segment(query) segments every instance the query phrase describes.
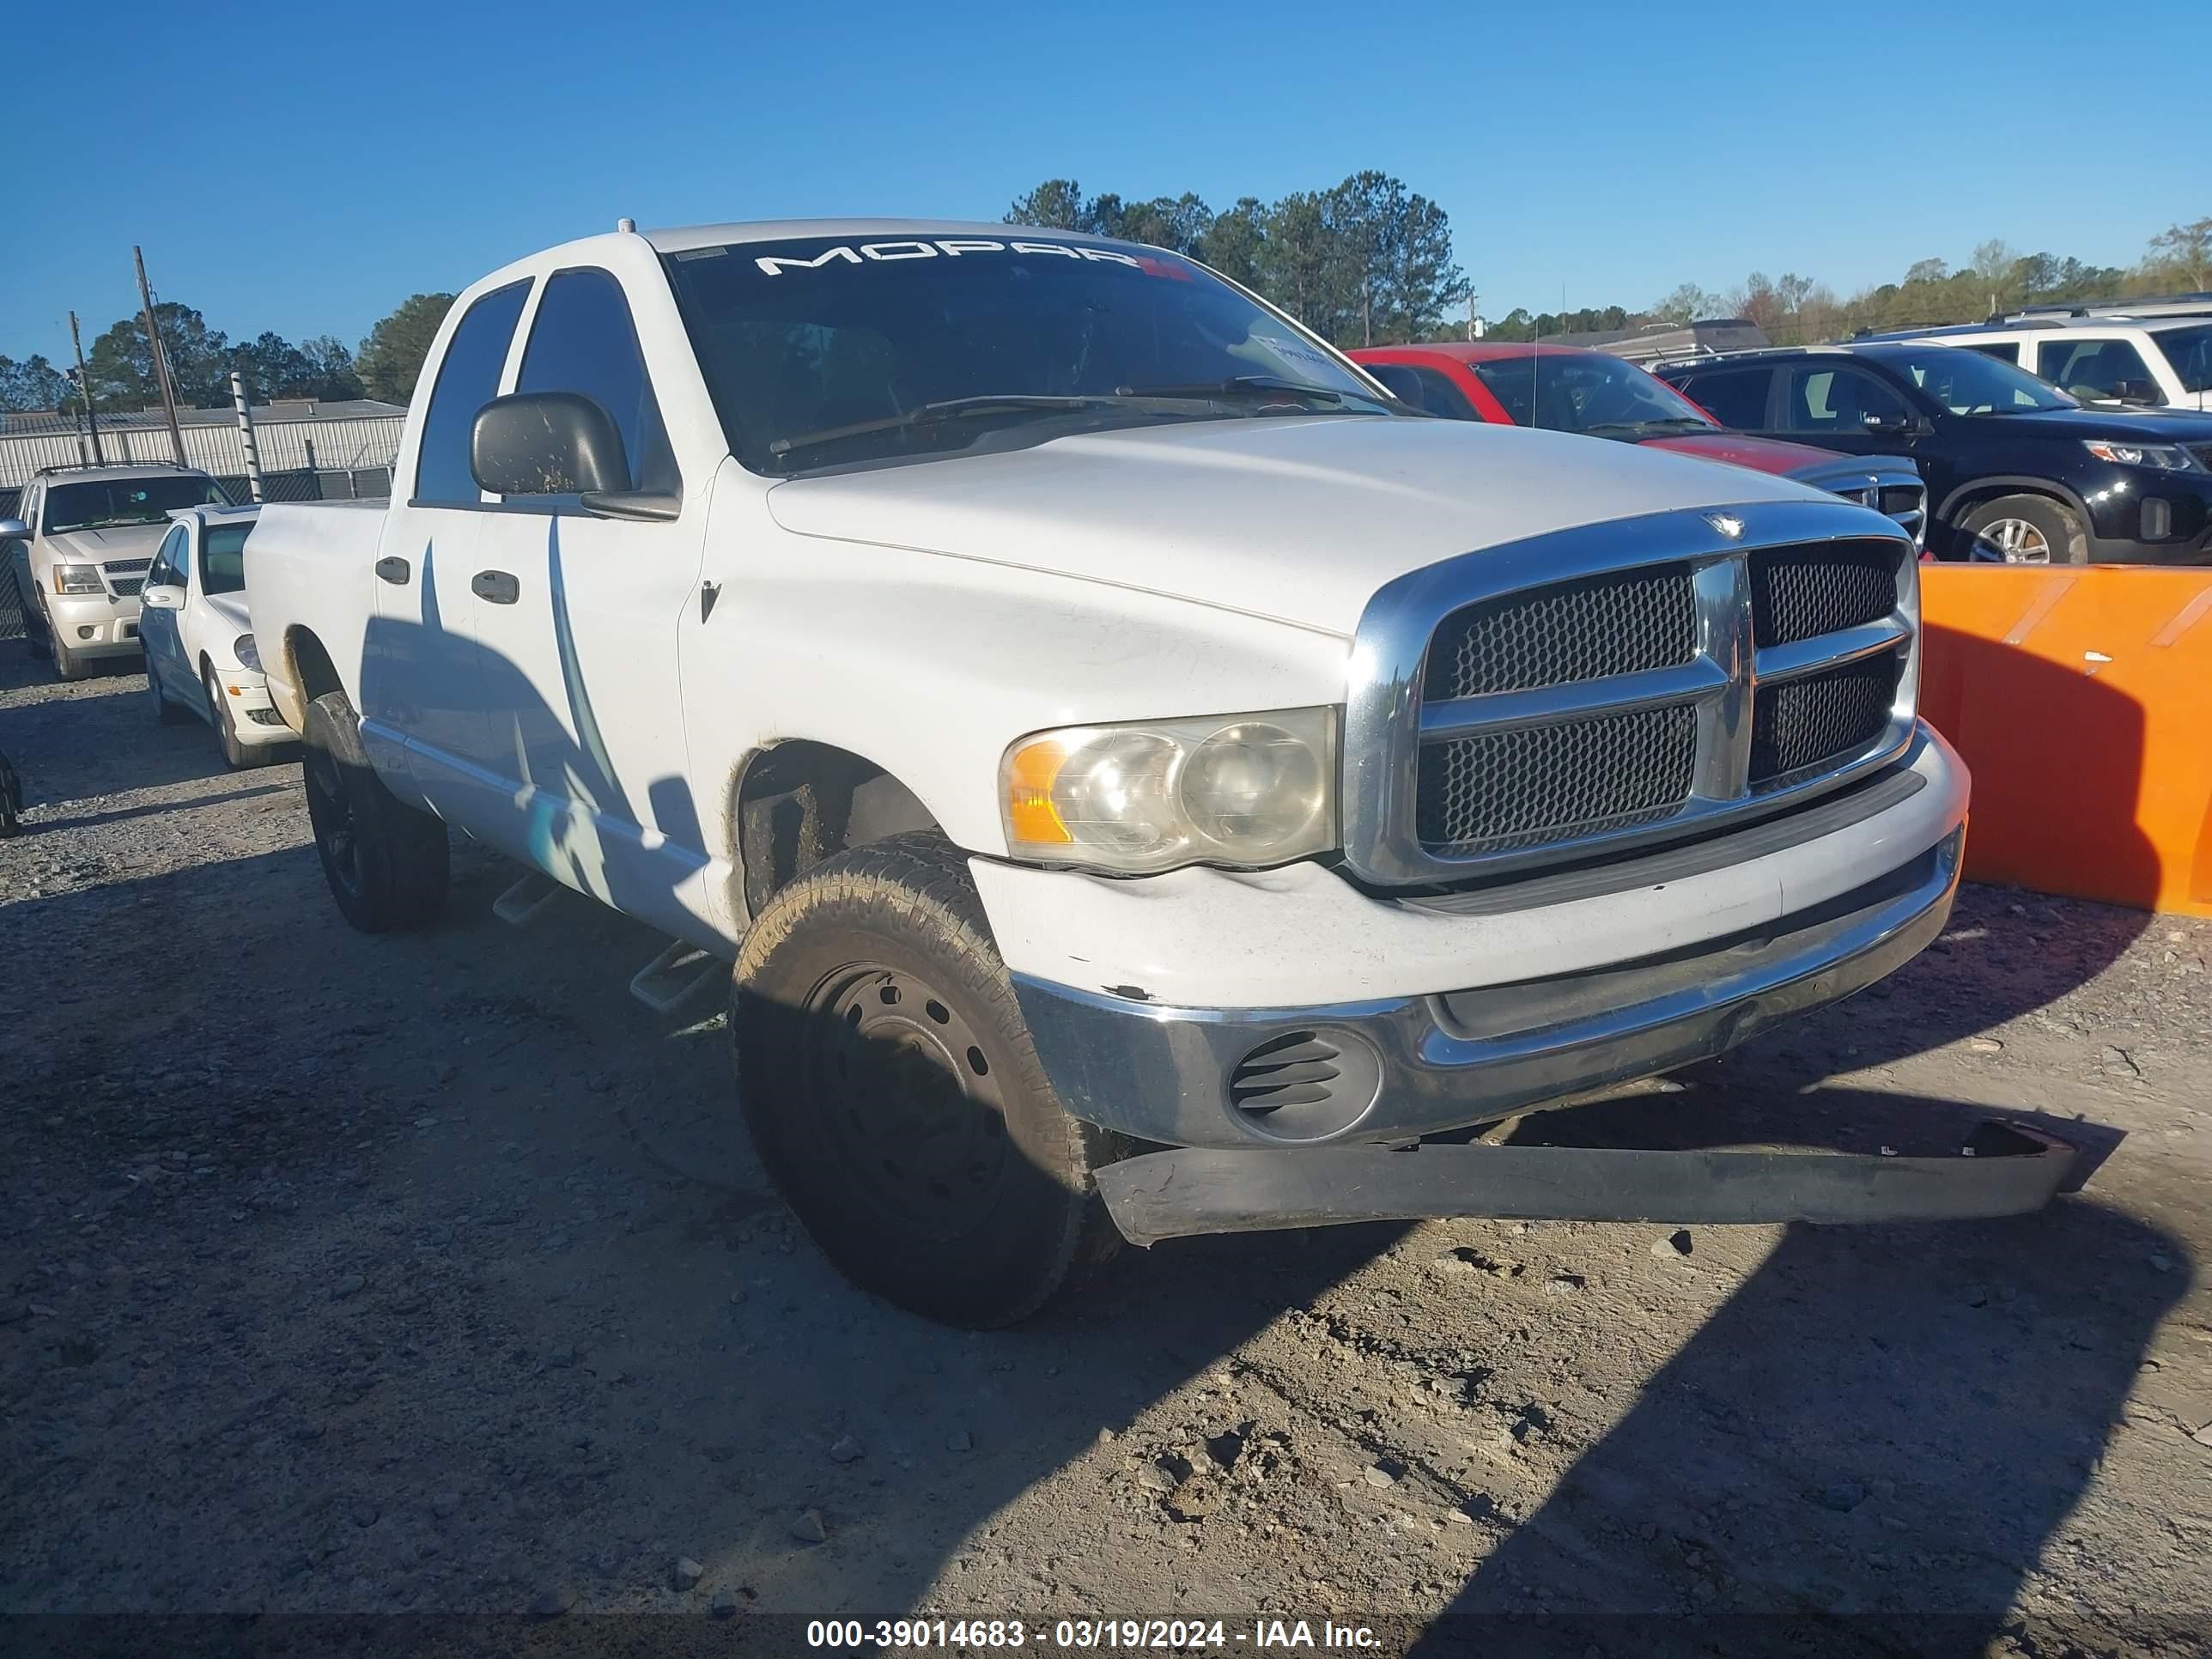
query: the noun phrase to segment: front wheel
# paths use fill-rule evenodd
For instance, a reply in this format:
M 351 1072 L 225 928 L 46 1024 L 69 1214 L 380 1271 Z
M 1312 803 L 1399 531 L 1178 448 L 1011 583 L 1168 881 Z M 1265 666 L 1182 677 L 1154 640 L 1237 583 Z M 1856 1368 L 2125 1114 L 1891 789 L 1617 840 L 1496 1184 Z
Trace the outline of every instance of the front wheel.
M 46 629 L 50 659 L 56 678 L 65 682 L 81 680 L 91 672 L 88 661 L 73 652 L 63 641 L 59 629 L 49 623 Z
M 409 807 L 391 794 L 369 765 L 360 739 L 357 719 L 343 693 L 331 691 L 308 704 L 304 736 L 303 783 L 319 855 L 332 895 L 346 920 L 362 933 L 381 933 L 417 929 L 434 920 L 442 908 L 449 878 L 449 844 L 445 824 L 434 817 Z
M 775 895 L 747 933 L 734 970 L 733 1036 L 741 1109 L 764 1164 L 807 1232 L 830 1261 L 860 1286 L 927 1317 L 974 1328 L 1008 1325 L 1032 1314 L 1119 1243 L 1091 1177 L 1120 1150 L 1115 1138 L 1073 1119 L 1060 1103 L 1038 1060 L 962 855 L 937 835 L 910 835 L 854 849 L 826 861 Z
M 226 764 L 233 770 L 252 769 L 266 764 L 270 758 L 268 745 L 247 745 L 239 740 L 234 712 L 211 665 L 204 669 L 203 688 L 208 702 L 210 721 Z
M 1969 562 L 2041 564 L 2081 564 L 2088 562 L 2087 532 L 2077 516 L 2062 503 L 2044 496 L 2020 495 L 1998 498 L 1976 507 L 1960 520 L 1960 530 Z

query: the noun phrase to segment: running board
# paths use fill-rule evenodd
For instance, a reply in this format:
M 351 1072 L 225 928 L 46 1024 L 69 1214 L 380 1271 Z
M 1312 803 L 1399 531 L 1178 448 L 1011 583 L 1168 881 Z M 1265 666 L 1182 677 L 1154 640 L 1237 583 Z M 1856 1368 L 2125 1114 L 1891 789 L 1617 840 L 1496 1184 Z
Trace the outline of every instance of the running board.
M 633 977 L 629 984 L 630 994 L 656 1013 L 669 1014 L 704 988 L 714 982 L 727 966 L 721 959 L 684 941 L 674 940 Z
M 562 884 L 534 869 L 523 874 L 494 902 L 492 913 L 501 921 L 518 928 L 533 922 L 559 895 L 567 890 Z
M 1985 1218 L 2028 1213 L 2049 1203 L 2075 1160 L 2075 1148 L 2017 1123 L 1985 1120 L 1954 1157 L 1932 1157 L 1721 1149 L 1678 1151 L 1483 1145 L 1427 1145 L 1402 1152 L 1358 1146 L 1249 1150 L 1170 1149 L 1105 1165 L 1094 1177 L 1112 1218 L 1127 1239 L 1143 1247 L 1170 1237 L 1367 1222 L 1467 1218 L 1731 1224 L 1796 1221 L 1837 1224 Z

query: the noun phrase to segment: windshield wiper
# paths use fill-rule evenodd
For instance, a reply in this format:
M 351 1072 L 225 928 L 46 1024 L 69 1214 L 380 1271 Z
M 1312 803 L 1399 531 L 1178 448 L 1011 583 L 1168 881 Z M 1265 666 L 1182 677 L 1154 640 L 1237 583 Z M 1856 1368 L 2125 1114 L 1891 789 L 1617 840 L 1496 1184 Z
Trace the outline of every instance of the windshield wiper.
M 1273 398 L 1287 394 L 1310 398 L 1341 405 L 1347 394 L 1336 389 L 1304 384 L 1277 377 L 1246 374 L 1218 381 L 1117 387 L 1117 394 L 1123 398 L 1184 398 L 1214 400 Z M 1381 405 L 1384 400 L 1376 396 L 1367 399 Z
M 1707 432 L 1714 429 L 1709 422 L 1691 417 L 1664 417 L 1642 421 L 1595 423 L 1580 429 L 1583 436 L 1619 432 L 1636 434 L 1657 434 L 1669 432 Z
M 927 403 L 902 414 L 825 429 L 770 442 L 769 453 L 781 457 L 798 449 L 865 434 L 1002 412 L 1040 411 L 1060 412 L 1115 404 L 1121 398 L 1090 395 L 983 394 Z

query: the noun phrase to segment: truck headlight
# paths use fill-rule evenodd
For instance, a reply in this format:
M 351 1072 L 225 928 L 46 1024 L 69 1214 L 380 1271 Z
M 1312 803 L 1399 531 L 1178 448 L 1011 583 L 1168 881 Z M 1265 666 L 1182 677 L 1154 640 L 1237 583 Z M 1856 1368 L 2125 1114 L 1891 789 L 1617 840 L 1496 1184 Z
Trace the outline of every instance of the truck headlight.
M 76 564 L 55 564 L 52 572 L 54 591 L 58 594 L 98 594 L 104 591 L 98 570 L 94 566 Z
M 1336 710 L 1310 708 L 1228 716 L 1066 728 L 1035 733 L 1010 746 L 1000 764 L 1001 805 L 1010 851 L 1017 857 L 1130 874 L 1153 873 L 1197 862 L 1249 867 L 1283 863 L 1329 850 L 1335 846 Z
M 263 672 L 253 635 L 247 632 L 236 637 L 233 643 L 233 650 L 235 659 L 243 668 L 256 673 Z

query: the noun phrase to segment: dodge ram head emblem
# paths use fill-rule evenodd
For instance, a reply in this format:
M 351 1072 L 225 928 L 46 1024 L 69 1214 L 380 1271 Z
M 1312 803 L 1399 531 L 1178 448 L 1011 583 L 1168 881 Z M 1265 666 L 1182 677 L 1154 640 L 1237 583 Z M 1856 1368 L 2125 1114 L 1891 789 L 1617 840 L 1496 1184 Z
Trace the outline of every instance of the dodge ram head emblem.
M 1740 539 L 1744 532 L 1745 526 L 1742 519 L 1733 515 L 1716 513 L 1705 514 L 1706 521 L 1725 538 L 1732 541 Z

